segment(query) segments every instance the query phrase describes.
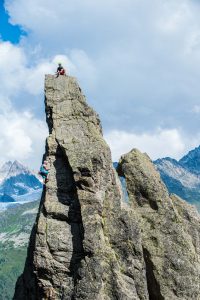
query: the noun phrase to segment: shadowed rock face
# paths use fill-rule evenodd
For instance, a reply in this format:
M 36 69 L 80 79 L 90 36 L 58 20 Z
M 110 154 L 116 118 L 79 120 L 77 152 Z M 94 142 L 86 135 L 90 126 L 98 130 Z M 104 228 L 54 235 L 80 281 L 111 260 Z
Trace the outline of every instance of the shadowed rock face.
M 102 131 L 98 115 L 88 106 L 75 79 L 67 76 L 56 77 L 48 75 L 45 80 L 45 100 L 47 120 L 49 128 L 49 136 L 47 140 L 45 157 L 49 162 L 49 181 L 44 189 L 36 222 L 32 231 L 25 268 L 16 285 L 14 300 L 62 299 L 67 300 L 148 300 L 179 299 L 183 300 L 200 299 L 199 284 L 199 243 L 200 221 L 199 216 L 193 208 L 175 196 L 170 197 L 158 174 L 147 156 L 135 150 L 122 157 L 118 167 L 118 173 L 125 178 L 129 197 L 129 204 L 125 203 L 122 190 L 118 176 L 113 168 L 110 151 L 102 136 Z
M 37 220 L 32 232 L 24 274 L 18 279 L 14 299 L 25 299 L 29 300 L 42 299 L 114 299 L 148 299 L 145 270 L 139 230 L 134 212 L 124 203 L 120 183 L 112 164 L 110 150 L 102 136 L 102 131 L 98 115 L 88 106 L 75 79 L 70 77 L 61 76 L 57 78 L 46 76 L 45 85 L 45 99 L 47 119 L 50 133 L 47 140 L 45 157 L 49 162 L 49 181 L 44 189 Z
M 120 175 L 125 177 L 131 206 L 135 211 L 138 218 L 142 236 L 142 245 L 146 267 L 147 284 L 149 295 L 149 299 L 174 299 L 200 299 L 200 238 L 200 220 L 199 215 L 195 209 L 184 201 L 174 195 L 169 196 L 166 188 L 160 178 L 148 156 L 139 152 L 136 148 L 121 158 L 118 169 Z

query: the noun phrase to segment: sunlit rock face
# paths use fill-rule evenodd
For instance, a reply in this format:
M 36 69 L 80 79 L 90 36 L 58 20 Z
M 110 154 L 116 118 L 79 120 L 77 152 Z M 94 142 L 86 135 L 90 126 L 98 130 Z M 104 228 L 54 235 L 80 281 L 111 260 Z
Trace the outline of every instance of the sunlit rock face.
M 149 299 L 200 299 L 200 284 L 199 280 L 200 270 L 200 245 L 199 241 L 200 235 L 200 219 L 196 209 L 175 195 L 169 196 L 168 192 L 153 164 L 147 155 L 142 153 L 135 149 L 121 158 L 118 168 L 120 175 L 125 177 L 128 191 L 130 204 L 137 216 L 140 224 L 142 245 L 146 267 L 147 283 L 149 295 Z
M 45 100 L 47 119 L 50 134 L 47 140 L 45 157 L 49 163 L 49 180 L 44 189 L 37 220 L 31 236 L 26 265 L 23 275 L 19 278 L 14 299 L 124 299 L 148 299 L 144 261 L 140 238 L 140 233 L 134 213 L 124 201 L 120 182 L 112 164 L 110 150 L 102 136 L 102 131 L 98 115 L 88 106 L 79 86 L 74 78 L 61 76 L 57 78 L 48 75 L 45 81 Z
M 166 189 L 148 157 L 135 150 L 122 157 L 118 166 L 118 174 L 126 181 L 128 196 L 125 202 L 119 178 L 113 167 L 109 148 L 103 138 L 99 117 L 88 105 L 75 78 L 67 76 L 56 77 L 48 75 L 45 80 L 45 103 L 49 135 L 46 144 L 45 158 L 48 162 L 49 168 L 49 180 L 44 189 L 36 222 L 32 231 L 25 268 L 23 273 L 17 282 L 14 300 L 56 299 L 121 300 L 199 299 L 199 216 L 194 209 L 176 197 L 170 198 Z

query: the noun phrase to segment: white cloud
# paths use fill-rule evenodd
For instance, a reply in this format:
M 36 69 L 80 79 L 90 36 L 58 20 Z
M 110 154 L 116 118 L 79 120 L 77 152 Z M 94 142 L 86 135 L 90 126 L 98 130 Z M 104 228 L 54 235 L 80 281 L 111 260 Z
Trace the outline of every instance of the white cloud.
M 200 28 L 200 6 L 197 1 L 189 0 L 154 0 L 150 1 L 140 0 L 117 0 L 77 1 L 61 0 L 56 3 L 52 0 L 5 0 L 12 24 L 19 24 L 28 30 L 28 35 L 21 44 L 28 52 L 34 48 L 39 49 L 38 54 L 42 60 L 43 56 L 49 61 L 49 57 L 55 57 L 58 53 L 67 57 L 70 74 L 77 76 L 83 88 L 102 117 L 104 126 L 113 127 L 120 129 L 118 124 L 123 124 L 123 130 L 135 130 L 136 124 L 145 131 L 149 129 L 154 130 L 159 126 L 170 127 L 171 123 L 176 127 L 181 127 L 194 133 L 196 129 L 196 123 L 187 120 L 187 113 L 194 105 L 197 97 L 200 93 L 200 88 L 198 80 L 200 76 L 200 40 L 199 36 Z M 148 117 L 142 113 L 141 106 L 152 110 L 154 117 L 151 113 Z M 36 69 L 32 75 L 37 83 L 41 78 L 36 74 L 41 71 Z M 119 122 L 122 115 L 136 122 L 129 122 L 125 119 Z M 109 115 L 115 115 L 115 124 L 113 119 Z M 34 85 L 29 89 L 35 90 Z M 183 101 L 187 105 L 182 105 Z
M 200 114 L 200 105 L 196 105 L 192 108 L 191 112 L 195 113 L 196 114 Z
M 199 114 L 200 72 L 199 64 L 200 60 L 200 7 L 198 1 L 188 0 L 154 0 L 150 1 L 142 0 L 84 0 L 61 0 L 56 2 L 52 0 L 5 0 L 12 24 L 18 24 L 27 30 L 27 35 L 17 47 L 7 43 L 0 44 L 0 65 L 1 95 L 5 97 L 11 97 L 17 109 L 23 110 L 21 99 L 29 94 L 35 96 L 43 94 L 43 73 L 51 73 L 55 71 L 57 61 L 61 60 L 72 76 L 77 76 L 88 99 L 101 116 L 104 126 L 112 145 L 114 158 L 136 146 L 147 152 L 154 158 L 167 155 L 177 157 L 198 141 L 199 136 L 197 118 L 191 118 L 191 111 Z M 43 108 L 42 95 L 40 101 L 33 101 L 29 104 L 39 113 Z M 29 107 L 28 102 L 24 100 L 23 105 Z M 116 138 L 118 134 L 123 143 Z M 183 137 L 183 132 L 189 137 Z M 172 127 L 181 129 L 167 129 Z M 191 142 L 190 136 L 194 137 Z M 110 130 L 115 127 L 115 131 Z
M 180 1 L 172 1 L 164 2 L 166 1 L 161 1 L 163 5 L 163 12 L 162 16 L 160 16 L 158 25 L 160 29 L 166 32 L 171 33 L 176 32 L 183 29 L 186 25 L 193 17 L 192 9 L 193 9 L 192 3 L 187 0 L 182 0 Z
M 47 70 L 52 70 L 52 66 L 50 69 L 50 64 L 46 62 L 39 63 L 34 66 L 29 66 L 30 62 L 29 62 L 24 50 L 22 47 L 14 45 L 9 42 L 0 42 L 0 70 L 1 92 L 0 90 L 1 95 L 13 96 L 20 92 L 25 91 L 35 94 L 41 93 L 41 87 L 40 89 L 42 79 L 40 75 L 44 75 Z
M 52 73 L 55 69 L 55 64 L 50 58 L 37 61 L 37 59 L 32 65 L 30 62 L 23 48 L 19 46 L 14 45 L 9 42 L 0 42 L 0 70 L 1 92 L 0 90 L 1 95 L 12 96 L 16 96 L 17 93 L 27 92 L 33 95 L 39 95 L 43 90 L 44 73 Z
M 31 113 L 27 112 L 21 112 L 21 113 L 14 111 L 11 107 L 4 110 L 1 106 L 0 111 L 0 117 L 1 121 L 0 132 L 0 151 L 1 155 L 0 162 L 1 163 L 7 160 L 13 160 L 17 159 L 30 166 L 38 167 L 41 160 L 40 154 L 44 152 L 44 142 L 47 135 L 47 129 L 45 123 L 40 120 L 36 119 Z
M 1 94 L 11 95 L 21 88 L 21 83 L 24 76 L 24 67 L 26 64 L 26 58 L 24 52 L 21 48 L 17 46 L 13 46 L 11 43 L 7 42 L 1 42 L 0 45 L 0 72 L 1 90 Z
M 153 160 L 171 155 L 174 158 L 180 159 L 185 153 L 187 151 L 198 145 L 198 141 L 194 139 L 189 140 L 180 133 L 178 129 L 159 129 L 152 133 L 146 133 L 138 134 L 129 132 L 113 130 L 105 134 L 105 138 L 111 149 L 113 161 L 118 161 L 121 156 L 129 151 L 134 148 L 138 148 L 141 152 L 146 152 Z
M 84 51 L 76 49 L 70 51 L 68 56 L 67 53 L 51 56 L 50 55 L 45 58 L 35 58 L 34 62 L 32 62 L 33 58 L 29 58 L 23 47 L 18 46 L 14 45 L 9 42 L 0 42 L 0 73 L 1 89 L 0 93 L 6 96 L 12 96 L 17 94 L 15 93 L 27 92 L 33 95 L 38 95 L 43 93 L 44 81 L 44 74 L 54 74 L 56 70 L 58 62 L 61 61 L 65 68 L 71 73 L 79 75 L 81 69 L 84 69 L 84 75 L 85 75 L 83 80 L 87 80 L 89 76 L 93 77 L 92 83 L 94 84 L 95 80 L 95 69 L 93 65 L 91 60 L 89 59 Z

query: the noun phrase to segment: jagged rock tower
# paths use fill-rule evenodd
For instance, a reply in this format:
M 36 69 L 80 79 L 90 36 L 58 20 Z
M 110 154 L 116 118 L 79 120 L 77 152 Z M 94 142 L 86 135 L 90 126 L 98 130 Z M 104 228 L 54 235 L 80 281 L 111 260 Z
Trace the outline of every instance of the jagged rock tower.
M 167 299 L 195 300 L 200 299 L 199 282 L 200 261 L 199 253 L 200 219 L 198 213 L 191 207 L 175 196 L 170 198 L 166 189 L 148 157 L 135 150 L 122 157 L 118 169 L 119 175 L 126 179 L 129 198 L 129 203 L 125 203 L 120 182 L 117 173 L 113 168 L 110 151 L 102 136 L 102 131 L 98 115 L 88 106 L 75 79 L 68 76 L 55 77 L 48 74 L 45 80 L 45 101 L 49 136 L 47 140 L 45 157 L 49 162 L 49 181 L 44 189 L 36 222 L 31 235 L 25 268 L 16 285 L 14 300 L 38 300 L 42 299 L 69 300 L 160 300 Z
M 47 119 L 50 134 L 47 140 L 46 151 L 46 157 L 50 166 L 49 181 L 44 189 L 38 216 L 31 237 L 25 269 L 23 274 L 18 281 L 14 299 L 34 300 L 42 299 L 136 299 L 141 293 L 141 299 L 148 299 L 143 293 L 144 289 L 147 295 L 144 266 L 141 244 L 139 240 L 139 229 L 131 224 L 135 217 L 125 206 L 124 209 L 120 183 L 112 164 L 110 150 L 102 136 L 102 131 L 98 115 L 88 106 L 75 79 L 71 77 L 56 77 L 48 75 L 45 80 L 45 89 L 46 95 L 45 99 Z M 136 276 L 138 278 L 137 282 L 133 281 Z

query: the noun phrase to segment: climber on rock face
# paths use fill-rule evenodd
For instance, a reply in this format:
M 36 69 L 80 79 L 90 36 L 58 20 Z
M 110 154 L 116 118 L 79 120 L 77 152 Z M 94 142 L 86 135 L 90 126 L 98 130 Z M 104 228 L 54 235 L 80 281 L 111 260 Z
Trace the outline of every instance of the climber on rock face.
M 47 165 L 49 163 L 45 160 L 41 166 L 40 169 L 39 173 L 42 177 L 43 178 L 43 182 L 44 184 L 48 182 L 48 173 L 49 173 Z
M 57 67 L 56 77 L 58 77 L 60 75 L 66 75 L 65 69 L 63 67 L 61 63 L 58 63 L 58 69 Z

